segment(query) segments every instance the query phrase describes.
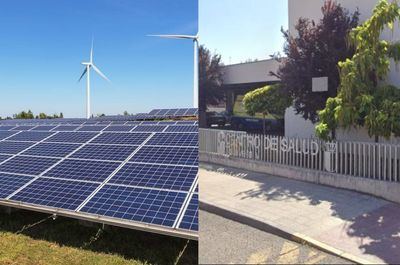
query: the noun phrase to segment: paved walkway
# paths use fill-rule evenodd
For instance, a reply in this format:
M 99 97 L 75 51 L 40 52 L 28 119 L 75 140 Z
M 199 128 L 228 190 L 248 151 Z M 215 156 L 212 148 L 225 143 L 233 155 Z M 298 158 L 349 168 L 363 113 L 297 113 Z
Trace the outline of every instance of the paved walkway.
M 233 221 L 220 216 L 203 211 L 199 211 L 201 240 L 199 242 L 199 264 L 352 264 L 351 262 L 315 249 L 309 246 L 297 243 L 257 229 L 250 226 Z
M 299 235 L 322 243 L 341 251 L 345 255 L 352 255 L 370 263 L 400 263 L 400 205 L 395 204 L 375 197 L 355 192 L 277 177 L 215 165 L 203 164 L 200 169 L 200 178 L 201 202 L 237 213 L 257 221 L 262 222 L 294 235 Z

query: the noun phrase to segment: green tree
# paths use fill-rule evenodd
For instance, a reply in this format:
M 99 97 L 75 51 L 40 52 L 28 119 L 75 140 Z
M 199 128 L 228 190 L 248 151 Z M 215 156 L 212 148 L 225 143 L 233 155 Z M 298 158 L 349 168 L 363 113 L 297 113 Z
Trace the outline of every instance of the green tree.
M 382 136 L 388 139 L 391 135 L 400 136 L 400 90 L 384 81 L 390 70 L 390 60 L 392 59 L 397 62 L 400 60 L 400 46 L 399 42 L 393 43 L 380 39 L 380 35 L 385 28 L 393 29 L 394 23 L 400 19 L 400 9 L 397 1 L 389 2 L 385 0 L 380 0 L 374 9 L 371 17 L 361 25 L 352 30 L 349 35 L 349 43 L 355 47 L 355 53 L 353 57 L 339 63 L 340 75 L 341 80 L 337 97 L 328 100 L 326 107 L 320 114 L 320 122 L 316 127 L 316 133 L 320 138 L 328 140 L 334 138 L 334 132 L 337 127 L 349 128 L 350 126 L 367 128 L 369 135 L 375 137 L 375 142 Z
M 219 103 L 225 98 L 225 94 L 222 88 L 223 76 L 222 69 L 221 56 L 217 54 L 212 54 L 205 46 L 201 45 L 199 48 L 199 103 L 200 127 L 206 127 L 205 113 L 208 105 L 214 105 Z
M 267 86 L 251 91 L 246 94 L 243 100 L 244 107 L 247 113 L 253 116 L 257 113 L 261 113 L 263 116 L 263 130 L 264 134 L 266 133 L 265 128 L 265 117 L 268 115 L 272 115 L 278 118 L 282 118 L 284 115 L 286 109 L 291 105 L 292 101 L 290 97 L 285 93 L 280 84 L 276 84 L 274 85 Z
M 124 116 L 128 116 L 129 115 L 128 111 L 125 110 L 123 113 Z
M 288 31 L 282 31 L 285 41 L 284 51 L 285 56 L 282 60 L 278 54 L 274 57 L 281 63 L 277 73 L 271 73 L 280 79 L 283 87 L 293 99 L 293 106 L 297 113 L 302 115 L 304 119 L 308 119 L 314 123 L 318 121 L 318 111 L 324 109 L 327 98 L 336 96 L 338 87 L 340 82 L 339 71 L 337 66 L 338 62 L 351 57 L 354 53 L 354 48 L 347 46 L 347 36 L 351 29 L 358 25 L 359 12 L 351 14 L 339 4 L 332 1 L 326 1 L 321 10 L 323 15 L 321 20 L 316 22 L 305 18 L 300 18 L 295 26 L 296 34 L 290 35 Z M 324 92 L 312 92 L 312 77 L 328 77 L 328 91 Z
M 34 116 L 31 110 L 26 111 L 28 112 L 24 111 L 20 112 L 21 113 L 15 114 L 13 115 L 14 119 L 34 119 Z

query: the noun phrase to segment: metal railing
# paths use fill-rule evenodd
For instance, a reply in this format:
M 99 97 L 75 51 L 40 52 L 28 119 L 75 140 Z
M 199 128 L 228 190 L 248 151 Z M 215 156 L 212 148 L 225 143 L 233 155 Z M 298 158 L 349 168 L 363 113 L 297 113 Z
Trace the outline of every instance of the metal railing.
M 247 133 L 245 132 L 232 131 L 208 129 L 199 129 L 199 152 L 216 154 L 246 159 L 263 161 L 272 163 L 315 170 L 332 172 L 340 174 L 382 180 L 400 182 L 400 145 L 362 142 L 347 142 L 341 141 L 329 142 L 325 142 L 318 139 L 311 139 L 294 138 Z

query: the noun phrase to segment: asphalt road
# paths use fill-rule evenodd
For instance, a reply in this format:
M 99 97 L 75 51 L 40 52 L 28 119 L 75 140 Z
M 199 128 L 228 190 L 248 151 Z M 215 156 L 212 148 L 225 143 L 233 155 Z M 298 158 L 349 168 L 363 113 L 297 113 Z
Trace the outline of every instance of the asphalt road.
M 199 264 L 267 264 L 300 264 L 304 263 L 311 264 L 351 264 L 350 262 L 310 247 L 296 243 L 243 224 L 204 211 L 200 211 L 199 257 Z

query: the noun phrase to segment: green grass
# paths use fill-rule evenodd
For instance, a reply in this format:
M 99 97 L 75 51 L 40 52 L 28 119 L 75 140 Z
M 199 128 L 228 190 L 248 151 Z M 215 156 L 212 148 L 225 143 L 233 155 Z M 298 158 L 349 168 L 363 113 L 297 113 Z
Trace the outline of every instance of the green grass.
M 59 217 L 55 220 L 49 219 L 44 222 L 26 230 L 19 234 L 17 232 L 26 225 L 32 224 L 47 217 L 49 215 L 22 210 L 8 214 L 0 212 L 0 264 L 16 264 L 20 265 L 47 264 L 118 264 L 174 264 L 187 243 L 187 240 L 126 229 L 108 226 L 100 234 L 97 240 L 93 240 L 101 226 L 91 227 L 81 226 L 77 220 Z M 197 254 L 198 243 L 190 240 L 187 247 L 178 264 L 198 264 Z

